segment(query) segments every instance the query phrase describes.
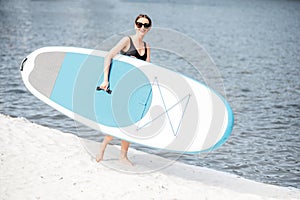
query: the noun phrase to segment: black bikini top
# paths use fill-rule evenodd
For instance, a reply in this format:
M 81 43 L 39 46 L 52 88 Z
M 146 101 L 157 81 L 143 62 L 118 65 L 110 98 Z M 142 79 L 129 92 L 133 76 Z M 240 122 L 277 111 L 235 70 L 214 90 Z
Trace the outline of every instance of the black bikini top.
M 140 55 L 136 48 L 135 47 L 132 40 L 130 36 L 128 36 L 130 40 L 130 47 L 127 52 L 125 52 L 121 50 L 121 52 L 120 53 L 124 55 L 131 56 L 133 56 L 139 59 L 146 61 L 147 57 L 147 53 L 146 42 L 144 42 L 145 51 L 144 55 Z

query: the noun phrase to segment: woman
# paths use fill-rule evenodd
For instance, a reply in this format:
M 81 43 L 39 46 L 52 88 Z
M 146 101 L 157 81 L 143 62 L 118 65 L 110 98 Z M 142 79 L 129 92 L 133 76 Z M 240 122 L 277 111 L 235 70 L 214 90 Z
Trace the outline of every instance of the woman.
M 106 56 L 104 62 L 104 81 L 99 87 L 104 90 L 108 90 L 109 86 L 109 72 L 112 58 L 120 52 L 121 54 L 133 57 L 144 60 L 150 63 L 150 48 L 147 43 L 143 41 L 144 36 L 148 33 L 152 25 L 152 21 L 148 16 L 144 14 L 139 14 L 135 20 L 135 28 L 136 32 L 135 35 L 127 36 L 121 39 L 117 45 L 112 48 Z M 121 145 L 120 161 L 127 164 L 133 165 L 131 161 L 128 159 L 127 154 L 130 143 L 126 141 L 122 140 Z M 107 135 L 104 139 L 100 148 L 100 151 L 96 158 L 96 161 L 99 162 L 103 159 L 104 153 L 107 145 L 114 137 Z

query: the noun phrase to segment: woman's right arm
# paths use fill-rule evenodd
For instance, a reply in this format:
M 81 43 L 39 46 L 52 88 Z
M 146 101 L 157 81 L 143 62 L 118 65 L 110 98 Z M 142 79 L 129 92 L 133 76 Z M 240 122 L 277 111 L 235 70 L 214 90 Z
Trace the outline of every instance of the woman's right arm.
M 111 61 L 115 55 L 116 56 L 121 50 L 128 49 L 125 47 L 128 47 L 129 43 L 129 39 L 128 37 L 124 37 L 111 49 L 105 57 L 104 62 L 104 79 L 101 85 L 100 86 L 101 89 L 107 90 L 109 86 L 109 73 L 110 69 Z

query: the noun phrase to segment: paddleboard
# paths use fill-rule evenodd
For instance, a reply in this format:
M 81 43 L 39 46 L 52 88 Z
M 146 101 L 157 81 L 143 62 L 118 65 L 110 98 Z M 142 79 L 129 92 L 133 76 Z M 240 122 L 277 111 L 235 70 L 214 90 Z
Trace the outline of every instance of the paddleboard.
M 97 50 L 71 47 L 46 47 L 35 50 L 22 61 L 20 69 L 23 81 L 28 90 L 39 99 L 69 117 L 77 121 L 103 133 L 131 142 L 154 148 L 175 152 L 193 154 L 210 151 L 220 147 L 229 137 L 233 127 L 233 113 L 228 103 L 224 98 L 204 84 L 186 76 L 148 62 L 122 55 L 115 56 L 111 65 L 109 77 L 109 91 L 104 91 L 97 88 L 103 82 L 103 65 L 106 52 Z

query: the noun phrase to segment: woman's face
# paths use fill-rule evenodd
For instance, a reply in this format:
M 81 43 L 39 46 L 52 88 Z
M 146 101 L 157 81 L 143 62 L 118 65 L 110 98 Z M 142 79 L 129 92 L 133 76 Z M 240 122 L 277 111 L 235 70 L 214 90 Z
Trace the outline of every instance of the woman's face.
M 135 26 L 135 28 L 138 34 L 143 35 L 145 35 L 150 29 L 151 28 L 149 24 L 149 20 L 146 18 L 140 18 L 136 21 Z

